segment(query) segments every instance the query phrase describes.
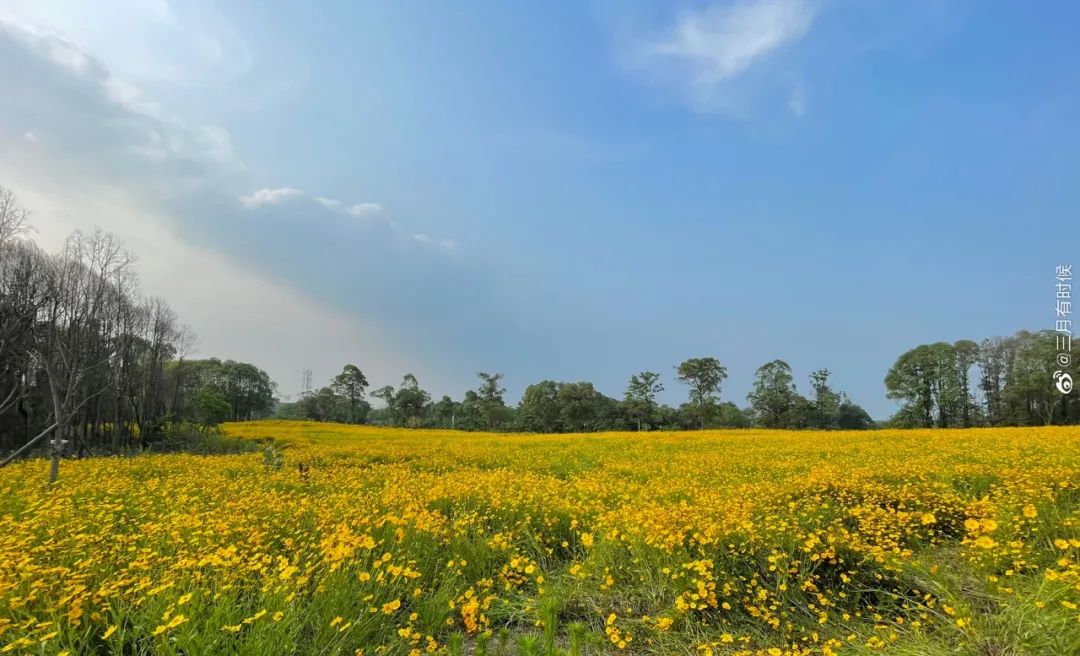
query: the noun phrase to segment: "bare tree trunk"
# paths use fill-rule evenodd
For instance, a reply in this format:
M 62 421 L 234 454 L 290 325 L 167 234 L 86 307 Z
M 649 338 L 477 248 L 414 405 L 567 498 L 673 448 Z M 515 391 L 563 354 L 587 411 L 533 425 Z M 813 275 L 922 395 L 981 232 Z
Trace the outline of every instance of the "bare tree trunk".
M 53 399 L 55 424 L 58 429 L 52 441 L 49 481 L 50 485 L 54 484 L 58 477 L 59 465 L 61 454 L 61 450 L 63 443 L 64 425 L 69 418 L 64 415 L 63 408 L 58 389 L 52 382 L 52 376 L 50 376 L 50 385 Z

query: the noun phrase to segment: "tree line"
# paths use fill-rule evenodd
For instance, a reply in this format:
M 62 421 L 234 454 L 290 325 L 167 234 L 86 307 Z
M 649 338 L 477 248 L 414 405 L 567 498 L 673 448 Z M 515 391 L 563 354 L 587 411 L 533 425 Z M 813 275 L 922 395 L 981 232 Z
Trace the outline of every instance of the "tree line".
M 0 453 L 8 453 L 3 463 L 35 446 L 46 445 L 53 457 L 53 477 L 61 455 L 118 452 L 151 444 L 178 422 L 217 423 L 221 421 L 268 417 L 274 409 L 275 385 L 264 371 L 248 363 L 187 358 L 196 338 L 163 299 L 145 297 L 139 292 L 133 257 L 115 236 L 100 231 L 72 233 L 58 253 L 46 253 L 30 238 L 29 217 L 10 190 L 0 187 Z
M 890 369 L 884 380 L 888 397 L 902 404 L 892 420 L 893 425 L 909 427 L 1023 426 L 1080 423 L 1080 404 L 1072 393 L 1063 393 L 1055 387 L 1055 373 L 1063 368 L 1057 359 L 1064 354 L 1069 362 L 1078 362 L 1080 348 L 1053 331 L 1020 331 L 1012 336 L 985 339 L 981 342 L 965 340 L 920 345 L 903 353 Z
M 674 380 L 687 388 L 686 401 L 674 408 L 656 400 L 666 387 L 661 373 L 646 370 L 631 376 L 620 399 L 604 395 L 590 382 L 544 380 L 528 386 L 516 406 L 506 402 L 502 373 L 478 373 L 479 384 L 457 401 L 446 395 L 435 401 L 413 374 L 406 374 L 399 385 L 373 388 L 360 368 L 350 363 L 322 389 L 305 393 L 294 403 L 278 403 L 275 383 L 257 365 L 229 360 L 189 358 L 195 338 L 164 300 L 141 295 L 132 256 L 114 236 L 100 231 L 72 233 L 58 253 L 45 253 L 30 237 L 29 216 L 10 191 L 0 186 L 0 443 L 1 465 L 35 447 L 45 447 L 52 456 L 54 472 L 62 454 L 116 453 L 153 444 L 177 426 L 276 417 L 413 427 L 540 432 L 681 429 L 733 427 L 861 429 L 875 426 L 869 415 L 845 394 L 832 388 L 827 368 L 811 373 L 807 396 L 798 391 L 790 365 L 777 359 L 760 366 L 744 407 L 720 398 L 728 370 L 714 357 L 691 358 L 674 367 Z M 1060 350 L 1055 333 L 1021 331 L 1010 337 L 920 345 L 900 355 L 884 379 L 887 395 L 900 404 L 890 426 L 943 427 L 1080 424 L 1080 403 L 1053 387 Z M 1070 345 L 1073 362 L 1080 355 Z
M 714 357 L 691 358 L 675 367 L 675 380 L 687 387 L 687 401 L 675 408 L 658 402 L 657 395 L 665 390 L 661 373 L 647 370 L 631 376 L 621 400 L 600 393 L 590 381 L 564 382 L 545 380 L 528 386 L 517 406 L 506 403 L 502 373 L 478 372 L 479 384 L 457 401 L 446 395 L 435 401 L 413 374 L 405 374 L 399 386 L 384 386 L 370 391 L 366 377 L 357 365 L 349 364 L 323 388 L 302 394 L 296 402 L 279 404 L 276 416 L 283 418 L 414 427 L 547 433 L 617 430 L 668 430 L 755 426 L 771 428 L 864 429 L 874 426 L 870 416 L 844 393 L 831 389 L 827 368 L 811 374 L 809 398 L 798 393 L 790 365 L 778 359 L 759 367 L 747 408 L 721 399 L 722 385 L 728 370 Z M 367 398 L 380 399 L 382 407 L 374 408 Z

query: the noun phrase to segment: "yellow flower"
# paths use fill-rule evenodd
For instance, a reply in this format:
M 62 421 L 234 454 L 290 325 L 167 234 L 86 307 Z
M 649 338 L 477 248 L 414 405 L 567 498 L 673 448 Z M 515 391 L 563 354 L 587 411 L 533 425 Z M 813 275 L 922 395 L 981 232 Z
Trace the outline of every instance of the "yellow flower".
M 922 524 L 925 525 L 933 524 L 937 522 L 936 516 L 932 513 L 927 512 L 922 514 L 920 519 Z
M 1024 517 L 1029 518 L 1035 518 L 1038 514 L 1036 509 L 1034 506 L 1029 504 L 1024 506 L 1022 512 Z
M 102 640 L 107 639 L 111 636 L 116 632 L 118 627 L 115 625 L 110 625 L 106 630 L 101 636 Z

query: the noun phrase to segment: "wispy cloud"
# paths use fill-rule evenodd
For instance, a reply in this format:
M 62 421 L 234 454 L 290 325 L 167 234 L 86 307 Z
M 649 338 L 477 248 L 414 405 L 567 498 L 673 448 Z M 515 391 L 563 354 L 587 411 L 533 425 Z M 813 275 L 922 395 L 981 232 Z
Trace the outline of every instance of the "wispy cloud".
M 435 240 L 429 235 L 425 233 L 418 233 L 411 236 L 411 239 L 422 244 L 437 246 L 447 251 L 453 251 L 456 247 L 456 241 L 452 239 Z
M 810 0 L 738 0 L 733 3 L 715 4 L 698 10 L 682 12 L 669 27 L 651 35 L 637 39 L 630 63 L 632 67 L 646 72 L 663 83 L 677 86 L 695 108 L 705 111 L 720 111 L 734 109 L 736 98 L 735 82 L 783 47 L 799 40 L 810 29 L 815 13 L 815 6 Z
M 287 187 L 280 188 L 264 188 L 256 191 L 249 195 L 240 197 L 240 202 L 246 209 L 254 209 L 265 206 L 272 205 L 276 205 L 287 200 L 304 195 L 303 191 L 295 188 Z
M 344 210 L 348 215 L 356 217 L 368 217 L 376 215 L 382 212 L 382 208 L 381 204 L 372 202 L 355 203 L 349 206 Z
M 380 217 L 379 223 L 399 238 L 437 247 L 449 252 L 456 249 L 456 241 L 450 238 L 436 239 L 425 233 L 408 234 L 395 220 L 382 218 L 383 208 L 382 204 L 375 202 L 366 202 L 346 203 L 340 200 L 324 196 L 311 196 L 317 207 L 327 210 L 333 213 L 368 221 Z M 303 190 L 291 187 L 258 189 L 251 194 L 239 198 L 240 204 L 249 211 L 282 204 L 288 201 L 309 198 Z
M 342 213 L 350 216 L 363 218 L 376 216 L 383 211 L 383 207 L 380 203 L 372 202 L 361 202 L 348 205 L 339 200 L 321 196 L 316 196 L 315 199 L 319 204 L 328 209 Z

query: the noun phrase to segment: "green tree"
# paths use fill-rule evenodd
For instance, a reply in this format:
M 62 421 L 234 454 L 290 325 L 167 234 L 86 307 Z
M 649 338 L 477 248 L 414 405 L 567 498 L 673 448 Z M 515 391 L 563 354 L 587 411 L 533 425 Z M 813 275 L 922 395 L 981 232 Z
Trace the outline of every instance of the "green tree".
M 457 421 L 458 427 L 467 430 L 477 430 L 482 428 L 482 421 L 480 397 L 475 390 L 467 390 L 460 406 L 460 413 Z
M 902 353 L 889 371 L 884 380 L 888 398 L 896 400 L 902 403 L 893 421 L 898 425 L 907 426 L 932 427 L 935 404 L 936 369 L 933 356 L 929 346 L 921 345 Z
M 224 395 L 217 387 L 208 385 L 201 388 L 196 392 L 193 399 L 196 421 L 205 426 L 216 425 L 228 420 L 232 414 L 232 409 Z
M 339 374 L 332 381 L 331 388 L 335 394 L 344 398 L 348 401 L 347 423 L 356 423 L 364 419 L 357 414 L 365 394 L 365 390 L 369 384 L 363 372 L 354 364 L 347 364 Z
M 567 429 L 573 431 L 589 431 L 599 429 L 610 411 L 613 402 L 595 389 L 592 382 L 563 383 L 559 388 L 558 397 L 562 425 Z
M 503 398 L 505 391 L 501 384 L 503 374 L 499 373 L 491 374 L 484 372 L 478 372 L 477 376 L 481 379 L 481 384 L 477 391 L 479 414 L 485 428 L 489 430 L 494 430 L 502 426 L 508 419 L 510 414 Z
M 747 411 L 739 408 L 732 402 L 724 402 L 719 405 L 717 414 L 718 418 L 718 425 L 731 428 L 746 428 L 752 426 L 752 415 Z
M 416 427 L 422 423 L 425 408 L 430 400 L 430 395 L 420 387 L 415 376 L 410 373 L 405 375 L 401 384 L 395 395 L 394 408 L 399 414 L 401 425 Z
M 632 376 L 625 393 L 624 406 L 628 419 L 637 426 L 638 431 L 642 430 L 642 426 L 651 427 L 657 419 L 657 410 L 656 395 L 664 390 L 659 373 L 648 371 L 644 371 Z
M 677 366 L 677 376 L 679 381 L 689 386 L 689 404 L 699 427 L 704 428 L 707 422 L 714 416 L 721 392 L 722 381 L 727 378 L 727 371 L 715 357 L 688 359 Z
M 974 425 L 978 410 L 971 387 L 971 369 L 978 362 L 979 354 L 979 347 L 977 343 L 971 340 L 959 340 L 953 344 L 955 359 L 956 374 L 959 384 L 958 394 L 960 407 L 958 420 L 961 426 L 966 427 Z
M 440 400 L 432 405 L 430 411 L 430 415 L 436 426 L 444 428 L 456 428 L 457 415 L 460 408 L 460 404 L 452 400 L 448 395 L 444 395 Z
M 837 409 L 836 423 L 837 427 L 844 430 L 863 430 L 873 427 L 873 421 L 869 414 L 860 406 L 843 397 Z
M 830 373 L 828 369 L 821 369 L 813 372 L 810 376 L 813 393 L 812 406 L 813 426 L 820 429 L 837 427 L 839 407 L 841 403 L 841 395 L 836 393 L 829 387 L 828 380 Z
M 413 374 L 409 373 L 404 376 L 401 384 L 397 390 L 390 386 L 385 386 L 373 392 L 372 396 L 383 400 L 386 404 L 386 408 L 393 424 L 399 426 L 417 427 L 422 425 L 426 408 L 430 401 L 430 395 L 420 387 L 416 378 Z
M 561 432 L 561 410 L 559 396 L 560 384 L 550 380 L 544 380 L 527 387 L 520 402 L 517 417 L 519 426 L 526 431 L 540 433 Z
M 757 425 L 769 428 L 779 428 L 792 427 L 797 424 L 795 412 L 799 406 L 801 397 L 797 394 L 790 366 L 782 360 L 777 359 L 758 368 L 752 390 L 748 396 Z

